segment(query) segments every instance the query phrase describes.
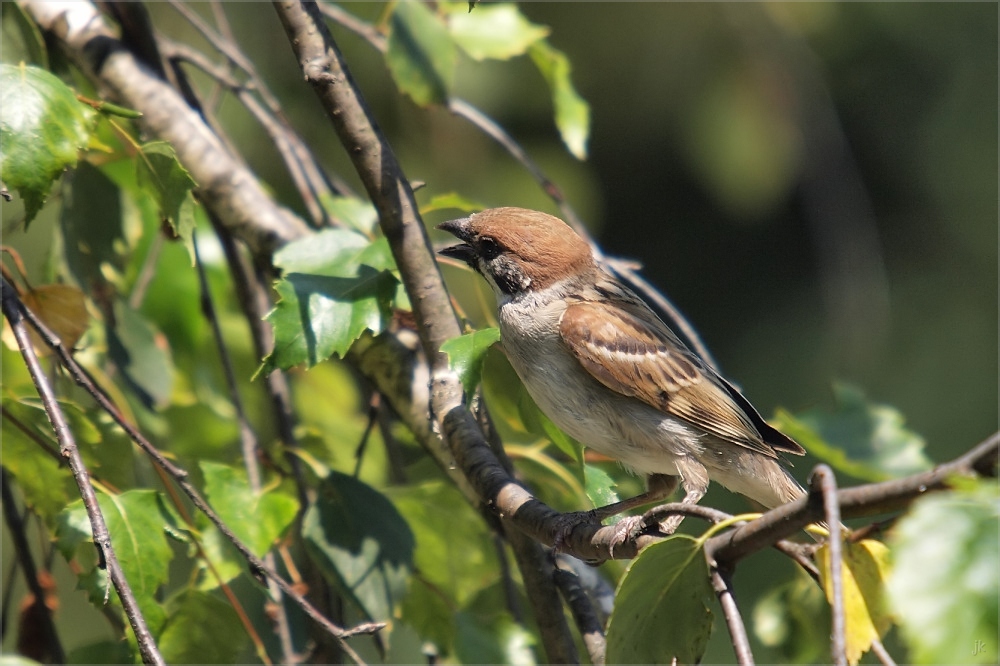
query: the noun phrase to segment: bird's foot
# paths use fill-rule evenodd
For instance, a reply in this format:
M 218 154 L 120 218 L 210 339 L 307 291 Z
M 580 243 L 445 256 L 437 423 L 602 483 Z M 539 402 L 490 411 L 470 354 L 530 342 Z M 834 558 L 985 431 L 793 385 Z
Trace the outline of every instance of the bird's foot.
M 596 510 L 564 513 L 558 519 L 558 524 L 552 548 L 555 553 L 561 552 L 572 531 L 581 525 L 592 525 L 598 528 L 602 527 L 601 518 Z M 614 549 L 619 546 L 635 539 L 647 526 L 642 516 L 625 516 L 608 528 L 613 530 L 610 536 L 601 540 L 601 545 L 607 546 L 610 558 L 614 556 Z

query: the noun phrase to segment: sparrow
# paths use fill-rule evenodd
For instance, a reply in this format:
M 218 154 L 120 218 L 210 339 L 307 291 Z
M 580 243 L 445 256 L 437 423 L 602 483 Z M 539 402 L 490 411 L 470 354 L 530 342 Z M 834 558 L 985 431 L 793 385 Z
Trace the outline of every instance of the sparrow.
M 596 261 L 589 245 L 560 219 L 542 212 L 506 206 L 487 210 L 437 226 L 462 241 L 439 252 L 467 264 L 488 282 L 496 297 L 500 342 L 509 362 L 540 409 L 565 432 L 588 447 L 617 460 L 633 472 L 648 476 L 648 493 L 588 513 L 601 519 L 672 494 L 679 481 L 685 492 L 683 503 L 698 503 L 713 481 L 770 509 L 801 497 L 805 492 L 786 469 L 780 454 L 804 455 L 802 446 L 769 425 L 733 385 L 689 349 L 640 297 Z M 674 515 L 658 526 L 666 534 L 675 530 L 682 517 Z M 622 529 L 636 528 L 634 521 Z

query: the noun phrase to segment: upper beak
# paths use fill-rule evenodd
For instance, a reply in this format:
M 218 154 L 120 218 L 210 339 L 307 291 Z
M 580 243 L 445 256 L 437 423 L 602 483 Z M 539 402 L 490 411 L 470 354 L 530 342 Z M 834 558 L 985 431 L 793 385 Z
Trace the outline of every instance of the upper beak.
M 460 260 L 472 266 L 476 265 L 475 264 L 476 253 L 473 247 L 466 242 L 440 249 L 438 253 L 442 255 Z M 471 232 L 469 228 L 469 218 L 461 218 L 440 223 L 436 228 L 450 233 L 454 235 L 462 241 L 467 241 L 471 240 Z

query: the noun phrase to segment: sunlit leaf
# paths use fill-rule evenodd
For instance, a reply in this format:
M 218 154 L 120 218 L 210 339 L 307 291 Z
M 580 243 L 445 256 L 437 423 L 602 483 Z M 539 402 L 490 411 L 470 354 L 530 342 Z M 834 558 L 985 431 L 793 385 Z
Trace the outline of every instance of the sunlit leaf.
M 3 103 L 0 107 L 0 176 L 6 185 L 20 194 L 25 204 L 25 225 L 29 224 L 43 205 L 52 183 L 66 169 L 76 166 L 79 153 L 89 141 L 95 115 L 93 110 L 77 100 L 72 90 L 49 72 L 33 66 L 0 64 L 0 88 L 3 92 Z
M 282 491 L 272 489 L 265 492 L 255 493 L 250 487 L 245 472 L 231 466 L 202 460 L 200 466 L 205 479 L 205 492 L 212 506 L 233 533 L 259 557 L 264 555 L 291 524 L 298 510 L 298 500 Z
M 889 551 L 885 545 L 875 540 L 863 540 L 856 543 L 846 542 L 842 544 L 842 581 L 845 618 L 846 658 L 851 665 L 857 664 L 863 654 L 871 649 L 872 643 L 887 631 L 891 623 L 885 608 L 884 593 L 885 581 L 889 565 Z M 816 551 L 816 558 L 820 571 L 821 580 L 827 599 L 832 606 L 834 602 L 829 546 L 825 544 Z
M 345 196 L 324 193 L 320 198 L 320 202 L 323 207 L 332 218 L 351 227 L 356 230 L 368 235 L 373 232 L 378 221 L 378 214 L 371 202 L 357 197 Z
M 284 277 L 275 287 L 281 299 L 266 318 L 274 325 L 275 349 L 265 360 L 259 372 L 266 373 L 275 368 L 286 368 L 303 363 L 310 367 L 334 355 L 342 357 L 365 330 L 377 334 L 383 330 L 391 315 L 390 307 L 396 292 L 397 281 L 387 268 L 395 268 L 385 239 L 370 241 L 360 234 L 345 230 L 327 230 L 311 237 L 290 244 L 276 254 L 274 262 L 286 272 Z
M 399 89 L 411 97 L 418 105 L 443 104 L 447 101 L 452 86 L 457 58 L 457 48 L 450 34 L 440 19 L 422 3 L 416 0 L 401 0 L 396 6 L 391 18 L 391 28 L 387 42 L 386 60 L 390 71 Z
M 157 633 L 165 618 L 165 614 L 156 597 L 158 590 L 168 579 L 169 564 L 174 554 L 166 539 L 165 529 L 168 519 L 160 504 L 158 493 L 150 490 L 130 490 L 118 495 L 98 494 L 98 501 L 109 531 L 114 549 L 125 576 L 153 633 Z M 79 553 L 81 545 L 92 540 L 91 527 L 81 500 L 69 505 L 60 516 L 56 534 L 58 547 L 68 559 Z M 105 571 L 97 567 L 80 571 L 81 579 Z M 93 558 L 93 546 L 83 549 Z M 101 603 L 101 599 L 92 593 L 92 602 Z M 81 585 L 90 585 L 81 580 Z
M 435 195 L 426 203 L 420 207 L 421 214 L 425 215 L 430 212 L 441 210 L 454 209 L 469 213 L 484 210 L 487 206 L 468 199 L 454 192 Z
M 247 633 L 231 604 L 210 594 L 185 588 L 166 602 L 167 619 L 157 643 L 165 662 L 175 664 L 202 663 L 234 663 L 249 641 Z
M 414 538 L 410 528 L 387 498 L 366 484 L 348 475 L 334 472 L 321 483 L 317 500 L 307 511 L 303 519 L 302 532 L 311 556 L 328 579 L 368 617 L 374 620 L 390 620 L 405 593 L 409 576 L 413 566 Z
M 861 479 L 878 481 L 905 476 L 930 469 L 932 464 L 924 452 L 925 446 L 923 438 L 904 427 L 904 417 L 893 407 L 868 402 L 860 390 L 845 384 L 835 384 L 836 410 L 832 412 L 816 409 L 794 416 L 782 409 L 777 412 L 775 425 L 802 444 L 808 451 L 836 469 Z
M 712 598 L 706 559 L 699 543 L 686 535 L 676 535 L 645 548 L 631 564 L 619 584 L 614 610 L 610 618 L 607 633 L 607 664 L 668 664 L 675 660 L 682 664 L 698 663 L 704 653 L 712 627 L 712 615 L 706 603 Z
M 953 492 L 936 493 L 917 500 L 910 511 L 893 529 L 890 541 L 893 551 L 894 565 L 887 589 L 890 604 L 910 645 L 910 661 L 923 664 L 966 663 L 996 664 L 998 659 L 997 628 L 1000 624 L 1000 567 L 1000 492 L 994 480 L 970 484 Z
M 595 508 L 614 503 L 620 499 L 615 489 L 617 483 L 602 469 L 585 463 L 583 467 L 584 472 L 585 490 L 588 498 Z
M 441 345 L 441 351 L 446 353 L 449 358 L 449 366 L 458 376 L 463 385 L 467 400 L 471 400 L 472 395 L 478 386 L 482 376 L 482 366 L 486 353 L 500 338 L 500 330 L 492 327 L 476 331 L 450 339 Z
M 190 174 L 180 163 L 172 146 L 162 140 L 142 145 L 136 157 L 136 172 L 138 186 L 152 197 L 157 204 L 161 218 L 168 221 L 176 234 L 185 243 L 194 264 L 193 234 L 195 227 L 194 208 L 195 204 L 191 193 L 196 184 Z
M 582 99 L 573 86 L 570 76 L 571 68 L 568 58 L 560 51 L 554 48 L 545 40 L 538 40 L 531 45 L 529 51 L 532 59 L 545 78 L 551 90 L 556 124 L 563 141 L 571 153 L 577 158 L 582 160 L 586 158 L 590 127 L 590 106 Z
M 523 15 L 515 4 L 502 3 L 483 6 L 478 11 L 470 13 L 460 4 L 456 2 L 448 13 L 447 20 L 450 33 L 459 46 L 475 60 L 494 59 L 504 60 L 526 53 L 530 45 L 547 36 L 550 31 L 547 27 L 533 24 Z

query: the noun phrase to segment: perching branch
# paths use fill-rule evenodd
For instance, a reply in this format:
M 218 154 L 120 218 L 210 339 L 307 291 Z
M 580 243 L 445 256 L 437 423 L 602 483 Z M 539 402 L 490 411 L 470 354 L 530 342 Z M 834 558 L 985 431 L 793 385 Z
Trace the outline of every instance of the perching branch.
M 86 468 L 72 433 L 47 377 L 39 362 L 25 324 L 25 309 L 12 285 L 3 278 L 1 298 L 3 315 L 10 323 L 22 355 L 59 443 L 61 456 L 67 459 L 83 501 L 91 525 L 93 541 L 98 550 L 99 566 L 106 569 L 120 599 L 124 610 L 136 637 L 139 651 L 145 664 L 165 664 L 154 641 L 127 579 L 124 575 L 114 549 L 109 532 Z
M 822 463 L 814 469 L 810 479 L 810 491 L 821 495 L 825 518 L 830 534 L 827 544 L 830 556 L 830 574 L 832 601 L 831 654 L 836 666 L 847 666 L 846 649 L 846 614 L 845 609 L 842 564 L 843 560 L 841 535 L 840 510 L 836 495 L 837 486 L 833 470 L 828 466 Z

